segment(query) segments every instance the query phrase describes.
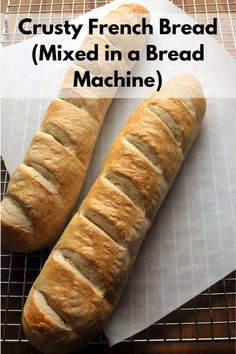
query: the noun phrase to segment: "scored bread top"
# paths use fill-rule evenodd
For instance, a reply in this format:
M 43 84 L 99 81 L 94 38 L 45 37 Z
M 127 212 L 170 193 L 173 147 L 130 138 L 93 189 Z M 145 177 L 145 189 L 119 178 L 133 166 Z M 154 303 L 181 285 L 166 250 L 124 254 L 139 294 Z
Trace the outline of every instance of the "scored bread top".
M 62 235 L 52 252 L 30 293 L 24 309 L 23 320 L 26 335 L 35 346 L 47 353 L 69 352 L 68 346 L 80 347 L 92 339 L 102 327 L 111 314 L 121 295 L 138 252 L 147 231 L 155 215 L 173 182 L 178 171 L 198 131 L 205 112 L 206 105 L 200 84 L 194 76 L 179 76 L 166 83 L 160 93 L 156 93 L 144 101 L 130 117 L 127 123 L 118 136 L 109 153 L 100 175 Z M 65 323 L 64 338 L 58 341 L 56 334 L 60 330 L 61 339 L 63 335 L 62 324 Z M 34 312 L 40 313 L 40 328 L 33 315 Z M 37 300 L 37 291 L 43 298 L 43 304 Z M 47 328 L 50 333 L 50 342 L 48 333 Z M 42 346 L 43 341 L 48 344 Z M 54 312 L 51 314 L 48 307 Z
M 66 74 L 57 98 L 52 101 L 47 111 L 39 131 L 34 136 L 22 163 L 16 169 L 11 177 L 5 198 L 3 199 L 1 219 L 2 223 L 2 246 L 17 252 L 31 252 L 47 246 L 60 235 L 70 212 L 79 194 L 91 159 L 92 153 L 102 123 L 116 90 L 102 99 L 93 88 L 73 87 L 73 78 L 75 70 L 81 71 L 93 69 L 93 74 L 108 74 L 114 67 L 112 62 L 106 63 L 100 59 L 93 67 L 88 60 L 82 63 L 74 62 L 69 68 Z M 117 48 L 121 50 L 129 48 L 135 39 L 135 44 L 141 49 L 144 42 L 144 37 L 129 36 L 125 41 L 121 41 L 119 37 L 113 35 L 112 45 L 106 35 L 101 36 L 95 34 L 86 38 L 81 48 L 86 50 L 97 42 L 104 45 L 108 43 L 113 49 Z M 110 17 L 118 21 L 125 22 L 132 25 L 139 22 L 139 14 L 143 11 L 146 15 L 147 11 L 144 7 L 134 4 L 128 4 L 107 15 L 104 21 L 109 23 Z M 124 74 L 129 65 L 124 61 L 116 63 L 117 69 Z

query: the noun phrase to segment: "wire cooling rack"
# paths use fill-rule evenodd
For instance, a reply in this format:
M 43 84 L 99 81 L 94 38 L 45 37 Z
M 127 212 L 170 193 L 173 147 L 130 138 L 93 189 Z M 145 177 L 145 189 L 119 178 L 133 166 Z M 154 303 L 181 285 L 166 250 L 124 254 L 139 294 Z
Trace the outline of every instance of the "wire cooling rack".
M 150 327 L 130 338 L 126 339 L 126 342 L 168 342 L 173 341 L 177 342 L 186 341 L 207 341 L 236 340 L 236 320 L 235 322 L 236 308 L 236 271 L 235 271 L 191 300 Z M 2 261 L 2 289 L 1 300 L 2 304 L 1 315 L 1 330 L 2 336 L 1 341 L 4 343 L 22 343 L 27 342 L 21 327 L 21 315 L 25 300 L 32 285 L 48 256 L 48 251 L 45 250 L 27 255 L 17 253 L 13 253 L 2 249 L 1 259 Z M 4 195 L 9 179 L 3 160 L 1 158 L 1 199 Z M 104 344 L 107 342 L 105 337 L 101 334 L 91 345 L 98 344 Z
M 8 0 L 2 36 L 2 41 L 4 45 L 11 44 L 24 40 L 25 36 L 20 33 L 16 25 L 21 17 L 29 16 L 39 23 L 43 21 L 47 23 L 57 22 L 57 23 L 66 19 L 70 19 L 74 17 L 87 12 L 94 8 L 99 7 L 108 3 L 112 0 Z M 236 0 L 170 0 L 176 5 L 192 16 L 201 23 L 208 23 L 213 16 L 218 17 L 219 32 L 216 36 L 217 40 L 222 43 L 227 51 L 236 58 Z
M 187 303 L 150 327 L 132 337 L 125 340 L 125 342 L 189 342 L 212 341 L 231 341 L 236 339 L 236 272 L 233 272 Z M 2 277 L 1 310 L 1 343 L 27 343 L 23 333 L 21 325 L 21 315 L 26 297 L 34 281 L 48 256 L 47 250 L 27 255 L 12 253 L 2 249 L 1 256 L 2 264 L 1 273 Z M 107 4 L 109 0 L 100 1 L 84 0 L 8 0 L 3 26 L 2 41 L 5 46 L 26 39 L 17 30 L 16 22 L 22 17 L 28 16 L 40 22 L 42 18 L 49 22 L 69 19 L 89 11 L 94 8 Z M 236 43 L 235 39 L 236 25 L 236 0 L 193 0 L 173 0 L 174 3 L 201 23 L 208 23 L 213 16 L 217 16 L 219 25 L 219 33 L 216 38 L 232 56 L 236 57 Z M 3 161 L 1 158 L 1 199 L 5 194 L 9 178 Z M 96 344 L 102 345 L 107 342 L 105 337 L 101 334 L 91 345 Z

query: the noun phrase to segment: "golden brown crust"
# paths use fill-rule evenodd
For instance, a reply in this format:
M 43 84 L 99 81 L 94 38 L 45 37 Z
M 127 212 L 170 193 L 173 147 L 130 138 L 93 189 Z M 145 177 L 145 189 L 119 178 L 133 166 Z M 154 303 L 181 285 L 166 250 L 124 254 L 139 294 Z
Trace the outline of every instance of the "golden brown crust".
M 44 312 L 40 307 L 36 300 L 36 291 L 32 290 L 29 296 L 26 304 L 24 308 L 24 313 L 22 317 L 22 321 L 25 335 L 29 338 L 31 342 L 35 347 L 41 351 L 43 347 L 45 353 L 59 352 L 63 343 L 69 339 L 67 350 L 69 352 L 77 348 L 78 346 L 78 341 L 82 340 L 69 326 L 61 322 L 56 321 L 53 317 Z M 55 337 L 57 338 L 57 344 L 54 343 Z M 49 346 L 51 342 L 53 342 L 53 346 Z
M 169 129 L 166 129 L 166 125 L 162 121 L 157 118 L 153 112 L 149 110 L 147 105 L 142 105 L 135 113 L 132 118 L 126 126 L 124 132 L 124 136 L 131 134 L 146 143 L 150 147 L 151 147 L 158 158 L 157 164 L 164 178 L 168 184 L 170 184 L 178 170 L 178 167 L 183 160 L 183 153 L 180 146 L 175 140 Z M 163 144 L 166 147 L 163 150 Z
M 53 304 L 53 307 L 65 321 L 70 326 L 75 329 L 79 329 L 78 333 L 82 336 L 95 332 L 96 333 L 101 320 L 103 321 L 111 307 L 103 297 L 100 290 L 91 286 L 89 282 L 82 276 L 79 270 L 74 267 L 70 267 L 69 262 L 66 263 L 54 252 L 46 263 L 44 269 L 45 278 L 38 277 L 35 283 L 35 287 L 39 289 L 45 296 L 48 300 L 49 304 Z M 95 309 L 97 310 L 97 316 L 93 316 Z M 81 305 L 83 308 L 83 313 L 80 312 Z M 68 283 L 70 289 L 68 295 Z
M 77 213 L 68 225 L 54 249 L 32 289 L 26 304 L 25 319 L 29 322 L 34 309 L 29 303 L 35 288 L 42 292 L 53 309 L 79 336 L 77 345 L 80 346 L 92 339 L 96 332 L 101 329 L 117 303 L 124 287 L 140 246 L 155 214 L 166 195 L 183 161 L 184 153 L 190 148 L 199 128 L 205 109 L 205 100 L 203 96 L 194 99 L 196 95 L 202 94 L 200 85 L 196 79 L 190 76 L 189 78 L 183 77 L 183 86 L 181 77 L 177 77 L 177 83 L 174 79 L 163 87 L 163 92 L 157 93 L 143 102 L 131 116 L 113 145 L 100 175 L 88 194 Z M 38 347 L 47 341 L 46 335 L 34 332 L 27 328 L 27 334 L 32 341 L 38 343 Z M 178 86 L 178 92 L 187 92 L 186 82 L 190 84 L 192 98 L 187 97 L 187 102 L 177 95 L 173 98 L 166 98 L 173 94 L 173 87 Z M 64 332 L 64 339 L 61 343 L 61 353 L 66 352 L 68 344 L 75 343 Z M 50 344 L 50 349 L 54 344 L 57 348 L 57 337 Z M 45 329 L 48 325 L 45 318 Z
M 75 222 L 68 225 L 67 232 L 67 237 L 59 240 L 54 250 L 68 250 L 78 254 L 89 263 L 95 269 L 93 269 L 97 274 L 99 287 L 103 292 L 107 291 L 106 298 L 108 302 L 114 304 L 117 302 L 117 298 L 115 290 L 116 284 L 126 280 L 128 275 L 127 271 L 129 264 L 125 264 L 128 260 L 126 248 L 121 247 L 104 232 L 86 218 L 79 214 L 77 214 L 75 218 Z
M 19 227 L 17 223 L 13 223 L 14 214 L 10 214 L 7 221 L 2 214 L 2 244 L 7 248 L 19 251 L 26 252 L 33 251 L 51 242 L 60 232 L 82 184 L 86 169 L 86 166 L 82 165 L 78 158 L 67 150 L 50 135 L 39 132 L 34 137 L 22 164 L 19 165 L 13 174 L 8 187 L 7 194 L 20 203 L 25 210 L 32 227 L 30 232 L 25 233 L 23 226 Z M 54 178 L 53 182 L 46 179 L 34 169 L 42 167 Z M 72 184 L 74 188 L 69 188 Z M 4 210 L 4 200 L 2 204 Z
M 81 189 L 101 125 L 115 93 L 115 89 L 103 92 L 98 91 L 92 88 L 79 87 L 73 87 L 73 80 L 75 69 L 82 72 L 87 68 L 92 70 L 92 74 L 102 74 L 106 75 L 116 68 L 122 74 L 134 64 L 125 62 L 127 61 L 106 63 L 100 58 L 96 65 L 86 61 L 81 64 L 77 62 L 71 65 L 66 73 L 64 81 L 58 94 L 59 98 L 52 101 L 47 111 L 40 130 L 35 134 L 21 165 L 17 167 L 11 178 L 7 192 L 8 200 L 3 200 L 2 207 L 2 243 L 5 248 L 21 252 L 29 252 L 37 250 L 50 244 L 60 233 Z M 109 44 L 111 48 L 127 51 L 135 39 L 135 45 L 141 50 L 143 43 L 143 38 L 137 38 L 130 36 L 125 41 L 121 41 L 114 36 L 112 45 L 106 35 L 96 34 L 87 38 L 82 45 L 85 50 L 89 49 L 95 43 L 102 45 Z M 140 20 L 138 14 L 143 7 L 132 5 L 128 5 L 119 7 L 118 12 L 107 14 L 105 21 L 113 21 L 114 15 L 119 21 L 133 24 Z
M 143 6 L 139 4 L 133 3 L 130 3 L 123 5 L 118 9 L 122 10 L 122 9 L 127 7 L 133 12 L 137 14 L 147 14 L 149 13 L 147 9 Z
M 193 132 L 196 128 L 197 127 L 193 125 L 193 118 L 189 111 L 187 109 L 182 103 L 182 102 L 176 99 L 166 98 L 162 98 L 162 99 L 157 95 L 153 95 L 153 98 L 149 98 L 151 99 L 145 101 L 146 104 L 153 105 L 157 105 L 163 109 L 170 114 L 173 119 L 174 119 L 181 131 L 181 147 L 184 154 L 188 148 L 190 139 L 189 138 Z
M 95 119 L 100 124 L 102 123 L 105 114 L 111 103 L 115 91 L 114 88 L 112 94 L 108 93 L 107 88 L 103 88 L 99 89 L 91 87 L 81 86 L 79 85 L 74 87 L 73 84 L 75 71 L 79 71 L 83 75 L 86 70 L 82 67 L 71 64 L 68 69 L 58 94 L 58 97 L 67 102 L 81 109 L 81 107 L 85 114 L 87 112 L 91 118 Z
M 131 253 L 135 252 L 138 240 L 132 235 L 142 234 L 141 229 L 145 223 L 143 219 L 143 212 L 139 210 L 129 198 L 128 198 L 110 183 L 101 177 L 95 183 L 90 191 L 90 198 L 86 198 L 80 207 L 81 213 L 97 215 L 104 219 L 108 222 L 110 233 L 114 234 L 114 239 L 122 246 L 129 249 Z M 109 232 L 106 226 L 106 232 Z M 110 199 L 111 193 L 113 197 Z
M 155 196 L 161 196 L 167 188 L 166 183 L 158 170 L 152 165 L 148 159 L 144 159 L 140 152 L 134 148 L 131 144 L 128 144 L 123 138 L 118 138 L 112 149 L 109 154 L 104 166 L 104 171 L 108 171 L 123 176 L 132 182 L 137 188 L 140 194 L 143 201 L 144 209 L 148 208 L 151 199 Z M 140 173 L 136 174 L 137 169 Z
M 174 77 L 176 78 L 170 80 L 168 86 L 168 88 L 165 84 L 162 90 L 162 94 L 173 98 L 175 93 L 178 88 L 179 84 L 180 81 L 181 83 L 181 95 L 183 99 L 188 99 L 189 97 L 192 101 L 196 109 L 196 118 L 198 122 L 198 127 L 200 126 L 206 110 L 206 101 L 205 101 L 202 89 L 196 77 L 192 75 L 178 75 Z
M 98 132 L 100 128 L 100 124 L 89 114 L 84 110 L 78 108 L 71 104 L 59 99 L 54 99 L 51 103 L 48 109 L 48 111 L 41 128 L 43 132 L 50 123 L 58 127 L 62 130 L 65 131 L 73 146 L 75 150 L 76 155 L 81 162 L 86 166 L 87 164 L 87 156 L 89 156 L 90 152 L 89 144 L 81 144 L 81 141 L 87 140 L 89 141 L 93 141 L 96 139 Z

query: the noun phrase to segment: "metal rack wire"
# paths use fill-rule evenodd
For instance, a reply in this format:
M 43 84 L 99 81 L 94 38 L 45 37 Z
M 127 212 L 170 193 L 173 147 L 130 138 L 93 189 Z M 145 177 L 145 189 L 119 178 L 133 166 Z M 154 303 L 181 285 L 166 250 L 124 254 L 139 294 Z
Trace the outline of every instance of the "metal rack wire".
M 236 340 L 235 334 L 236 324 L 235 318 L 236 310 L 235 288 L 236 272 L 233 272 L 223 279 L 184 305 L 150 327 L 130 338 L 125 340 L 129 342 L 144 342 L 148 341 L 152 342 L 189 341 L 197 341 Z M 28 293 L 35 279 L 39 273 L 48 255 L 47 250 L 27 255 L 17 254 L 2 250 L 2 296 L 1 294 L 2 306 L 1 314 L 2 316 L 2 342 L 9 343 L 27 342 L 22 331 L 21 322 L 21 315 L 23 306 Z M 5 191 L 8 177 L 3 161 L 1 166 L 3 183 L 2 186 L 2 197 Z M 92 344 L 104 344 L 107 342 L 105 337 L 101 334 Z
M 94 8 L 104 5 L 112 1 L 113 0 L 8 0 L 8 3 L 5 18 L 5 24 L 2 35 L 2 41 L 4 45 L 11 44 L 24 40 L 25 36 L 21 34 L 17 28 L 16 23 L 18 23 L 20 16 L 27 16 L 35 19 L 38 23 L 43 20 L 47 23 L 62 21 L 66 19 L 70 19 L 74 17 L 87 12 Z M 208 23 L 213 16 L 217 16 L 219 25 L 219 33 L 216 37 L 230 54 L 236 57 L 236 0 L 170 0 L 187 13 L 191 15 L 198 21 L 202 23 Z
M 233 272 L 223 279 L 175 311 L 145 330 L 126 340 L 126 342 L 167 342 L 232 340 L 236 340 L 236 323 L 235 319 L 236 309 L 236 272 Z M 2 343 L 23 343 L 27 342 L 21 327 L 21 314 L 24 303 L 30 288 L 41 269 L 48 255 L 47 250 L 27 255 L 12 253 L 2 249 L 1 257 L 2 261 L 2 291 L 1 298 L 2 304 L 1 315 Z M 16 22 L 21 15 L 35 17 L 39 23 L 42 19 L 49 22 L 68 19 L 110 2 L 110 0 L 8 0 L 2 37 L 2 41 L 5 46 L 26 39 L 17 30 Z M 236 58 L 236 44 L 235 40 L 236 24 L 236 0 L 195 0 L 172 0 L 175 4 L 200 22 L 208 22 L 213 15 L 218 17 L 220 28 L 217 38 L 232 55 Z M 3 160 L 1 160 L 1 199 L 5 193 L 9 178 Z M 102 334 L 91 344 L 106 344 L 106 339 Z

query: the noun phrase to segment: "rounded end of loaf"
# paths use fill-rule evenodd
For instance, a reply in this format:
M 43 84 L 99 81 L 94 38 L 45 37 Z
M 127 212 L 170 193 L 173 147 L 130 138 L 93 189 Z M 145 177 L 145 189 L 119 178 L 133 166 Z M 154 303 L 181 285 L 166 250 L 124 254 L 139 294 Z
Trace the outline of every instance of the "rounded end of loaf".
M 34 232 L 32 228 L 27 225 L 22 225 L 17 218 L 17 215 L 14 219 L 9 215 L 8 215 L 4 208 L 4 204 L 7 203 L 7 199 L 3 199 L 1 207 L 1 243 L 2 247 L 6 249 L 14 252 L 25 253 L 32 253 L 49 245 L 42 244 L 42 240 L 36 241 Z
M 149 14 L 149 12 L 147 8 L 139 4 L 135 3 L 130 3 L 122 5 L 119 8 L 119 10 L 126 9 L 128 9 L 132 11 L 133 13 L 138 14 Z
M 2 247 L 6 249 L 14 252 L 25 253 L 31 253 L 39 250 L 48 246 L 52 241 L 47 244 L 42 244 L 42 240 L 36 241 L 35 239 L 35 235 L 32 229 L 29 229 L 21 225 L 17 224 L 17 219 L 14 219 L 14 223 L 12 220 L 9 220 L 9 216 L 6 216 L 5 212 L 2 206 L 1 207 L 1 243 Z M 5 201 L 3 200 L 2 204 Z
M 78 344 L 79 342 L 77 337 L 73 338 L 69 338 L 67 331 L 63 331 L 59 328 L 55 327 L 54 324 L 50 323 L 46 324 L 43 318 L 43 325 L 35 321 L 40 321 L 41 316 L 36 313 L 29 318 L 24 315 L 22 317 L 22 324 L 24 333 L 26 337 L 29 341 L 32 346 L 37 349 L 40 353 L 51 354 L 58 354 L 56 353 L 64 354 L 68 354 L 84 346 Z
M 51 240 L 46 244 L 42 244 L 42 242 L 36 243 L 34 238 L 34 234 L 29 232 L 26 230 L 19 229 L 16 227 L 6 224 L 2 219 L 1 224 L 1 243 L 2 247 L 10 251 L 21 253 L 25 253 L 26 254 L 35 252 L 47 247 L 54 241 Z
M 34 251 L 32 241 L 34 238 L 32 227 L 28 219 L 22 210 L 17 202 L 7 195 L 1 203 L 1 243 L 3 247 L 11 251 L 17 252 L 21 252 L 26 253 Z
M 15 227 L 8 224 L 2 219 L 1 222 L 1 243 L 2 247 L 8 250 L 16 252 L 27 253 L 31 252 L 31 246 L 29 250 L 26 245 L 27 245 L 27 240 L 31 237 L 30 233 L 26 230 L 20 230 Z
M 65 323 L 62 320 L 57 313 L 54 313 L 50 306 L 45 300 L 44 296 L 40 292 L 33 288 L 32 288 L 25 304 L 22 317 L 22 322 L 24 334 L 32 345 L 38 350 L 43 353 L 50 354 L 56 353 L 65 354 L 69 353 L 86 345 L 87 343 Z
M 189 151 L 202 123 L 206 109 L 206 100 L 199 80 L 193 75 L 176 75 L 164 84 L 159 92 L 155 92 L 152 96 L 144 101 L 145 105 L 151 108 L 152 111 L 164 121 L 180 146 L 185 156 Z
M 197 77 L 191 74 L 181 74 L 175 76 L 164 85 L 163 86 L 162 92 L 173 92 L 178 94 L 178 88 L 180 88 L 181 92 L 179 92 L 179 96 L 184 100 L 186 99 L 186 101 L 190 99 L 193 103 L 196 109 L 196 116 L 198 121 L 200 125 L 204 117 L 206 109 L 206 101 L 201 84 Z

